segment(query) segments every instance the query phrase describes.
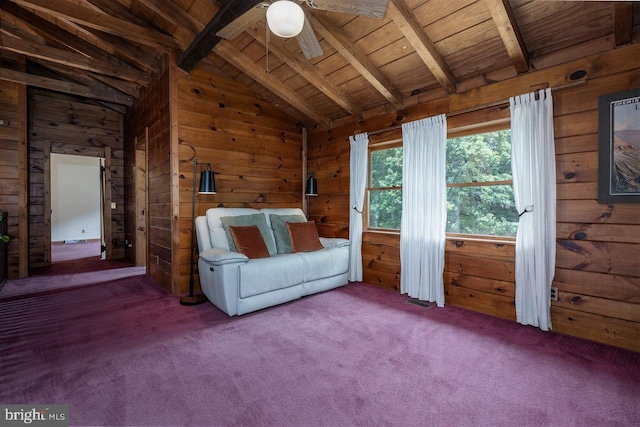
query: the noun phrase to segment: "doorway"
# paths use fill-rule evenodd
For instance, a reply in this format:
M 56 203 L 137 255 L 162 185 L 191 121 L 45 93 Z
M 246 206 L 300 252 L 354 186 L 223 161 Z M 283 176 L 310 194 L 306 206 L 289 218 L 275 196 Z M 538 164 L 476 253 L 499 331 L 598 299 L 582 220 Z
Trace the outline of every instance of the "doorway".
M 103 259 L 103 242 L 104 234 L 102 216 L 103 218 L 103 187 L 102 166 L 104 159 L 100 158 L 74 155 L 51 153 L 50 165 L 51 235 L 51 264 L 86 259 L 92 261 Z

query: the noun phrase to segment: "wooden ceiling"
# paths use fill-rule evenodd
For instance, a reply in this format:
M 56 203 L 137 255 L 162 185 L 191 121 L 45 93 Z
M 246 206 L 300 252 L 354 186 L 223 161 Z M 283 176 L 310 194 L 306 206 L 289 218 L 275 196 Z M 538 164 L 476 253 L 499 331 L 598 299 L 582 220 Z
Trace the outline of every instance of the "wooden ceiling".
M 295 39 L 281 39 L 273 35 L 267 36 L 264 22 L 253 25 L 233 40 L 219 40 L 197 65 L 234 79 L 251 89 L 258 97 L 279 107 L 305 126 L 319 125 L 327 128 L 460 92 L 635 42 L 640 38 L 640 2 L 520 0 L 389 0 L 385 17 L 381 19 L 316 10 L 302 5 L 324 53 L 320 56 L 307 61 Z M 119 108 L 131 106 L 143 87 L 161 70 L 167 53 L 174 50 L 178 58 L 184 54 L 203 31 L 220 9 L 244 0 L 0 0 L 2 56 L 21 54 L 30 59 L 27 73 L 17 72 L 2 64 L 0 79 L 20 82 L 97 99 Z

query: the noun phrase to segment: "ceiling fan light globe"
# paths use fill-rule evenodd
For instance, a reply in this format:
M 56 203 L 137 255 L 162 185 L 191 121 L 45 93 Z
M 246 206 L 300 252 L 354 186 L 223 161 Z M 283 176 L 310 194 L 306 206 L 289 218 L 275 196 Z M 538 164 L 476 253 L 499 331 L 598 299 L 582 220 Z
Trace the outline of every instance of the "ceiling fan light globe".
M 294 2 L 289 0 L 278 0 L 269 6 L 266 13 L 269 29 L 276 35 L 283 38 L 289 38 L 297 36 L 301 32 L 304 25 L 305 17 L 301 6 Z

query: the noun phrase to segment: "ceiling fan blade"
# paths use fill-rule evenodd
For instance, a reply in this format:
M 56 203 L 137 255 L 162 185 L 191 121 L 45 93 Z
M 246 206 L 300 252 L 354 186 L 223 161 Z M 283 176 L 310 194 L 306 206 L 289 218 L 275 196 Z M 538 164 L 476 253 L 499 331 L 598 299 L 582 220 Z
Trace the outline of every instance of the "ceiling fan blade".
M 323 54 L 321 47 L 317 38 L 308 20 L 305 15 L 304 25 L 300 34 L 296 38 L 304 54 L 305 58 L 310 59 L 320 56 Z
M 259 21 L 264 19 L 266 15 L 266 11 L 270 3 L 266 2 L 261 2 L 243 14 L 215 34 L 219 37 L 229 40 L 233 39 L 243 32 L 250 26 Z
M 307 0 L 307 4 L 312 8 L 316 9 L 364 16 L 379 19 L 383 18 L 385 14 L 387 5 L 387 0 Z

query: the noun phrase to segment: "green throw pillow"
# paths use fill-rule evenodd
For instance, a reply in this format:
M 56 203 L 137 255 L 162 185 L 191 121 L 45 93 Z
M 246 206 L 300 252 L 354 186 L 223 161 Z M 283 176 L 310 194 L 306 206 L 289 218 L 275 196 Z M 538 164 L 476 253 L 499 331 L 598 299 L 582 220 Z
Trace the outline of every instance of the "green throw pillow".
M 301 215 L 284 215 L 270 214 L 270 220 L 273 231 L 278 254 L 292 253 L 292 249 L 290 237 L 286 224 L 288 222 L 306 222 L 306 218 Z
M 234 226 L 246 226 L 257 225 L 267 246 L 270 255 L 274 255 L 277 253 L 274 241 L 270 234 L 270 232 L 266 222 L 266 216 L 262 213 L 257 214 L 221 217 L 220 220 L 222 223 L 229 245 L 231 251 L 237 252 L 237 249 L 229 227 Z

